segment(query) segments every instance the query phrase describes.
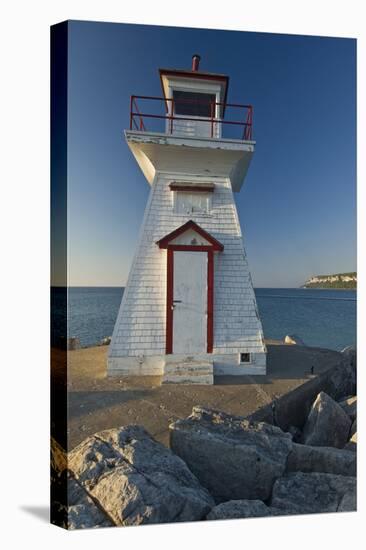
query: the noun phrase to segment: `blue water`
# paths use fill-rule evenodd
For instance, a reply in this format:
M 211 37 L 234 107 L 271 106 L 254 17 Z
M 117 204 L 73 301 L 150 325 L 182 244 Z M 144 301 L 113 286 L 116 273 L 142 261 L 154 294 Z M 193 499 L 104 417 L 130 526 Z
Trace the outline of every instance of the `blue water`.
M 283 339 L 286 334 L 298 334 L 307 345 L 332 349 L 340 350 L 349 345 L 356 345 L 356 291 L 350 290 L 290 289 L 255 289 L 257 302 L 265 337 L 276 339 Z
M 356 338 L 356 291 L 295 289 L 263 289 L 259 288 L 255 290 L 259 311 L 263 326 L 265 338 L 283 339 L 286 334 L 296 334 L 302 338 L 307 345 L 339 350 L 349 345 L 355 344 Z M 89 288 L 71 287 L 69 291 L 69 337 L 79 337 L 82 346 L 90 346 L 100 342 L 105 336 L 111 336 L 123 293 L 123 288 Z M 55 316 L 65 313 L 57 310 L 57 300 L 53 300 Z

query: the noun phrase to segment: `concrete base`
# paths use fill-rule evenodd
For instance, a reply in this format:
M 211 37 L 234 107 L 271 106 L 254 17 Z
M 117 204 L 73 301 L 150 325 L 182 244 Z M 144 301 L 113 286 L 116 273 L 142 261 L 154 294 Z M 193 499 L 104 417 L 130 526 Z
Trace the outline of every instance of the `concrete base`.
M 178 384 L 213 384 L 213 363 L 205 361 L 191 361 L 183 363 L 177 363 L 175 362 L 171 363 L 167 362 L 164 367 L 164 372 L 162 380 L 163 384 L 171 383 Z
M 214 356 L 214 375 L 217 376 L 223 375 L 230 376 L 257 375 L 266 375 L 266 352 L 250 352 L 250 362 L 240 363 L 240 354 L 221 355 Z
M 162 383 L 208 384 L 213 384 L 213 377 L 222 375 L 229 376 L 258 375 L 266 375 L 266 352 L 250 352 L 250 363 L 240 363 L 240 353 L 226 354 L 203 354 L 190 356 L 184 355 L 171 355 L 124 357 L 108 357 L 108 376 L 163 376 Z

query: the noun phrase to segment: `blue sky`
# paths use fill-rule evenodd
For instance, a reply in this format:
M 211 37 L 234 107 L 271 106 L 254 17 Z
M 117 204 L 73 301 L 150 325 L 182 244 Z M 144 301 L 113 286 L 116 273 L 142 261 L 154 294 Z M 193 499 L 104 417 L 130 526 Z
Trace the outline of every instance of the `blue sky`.
M 161 96 L 158 67 L 190 69 L 192 53 L 201 54 L 200 70 L 230 75 L 228 102 L 249 103 L 254 106 L 254 138 L 257 142 L 255 154 L 241 192 L 235 196 L 254 285 L 258 287 L 297 287 L 311 275 L 356 270 L 356 40 L 348 39 L 298 36 L 107 23 L 73 22 L 69 26 L 69 108 L 68 161 L 69 285 L 74 286 L 120 286 L 125 284 L 137 241 L 137 237 L 150 188 L 124 141 L 123 132 L 129 125 L 129 99 L 131 94 Z

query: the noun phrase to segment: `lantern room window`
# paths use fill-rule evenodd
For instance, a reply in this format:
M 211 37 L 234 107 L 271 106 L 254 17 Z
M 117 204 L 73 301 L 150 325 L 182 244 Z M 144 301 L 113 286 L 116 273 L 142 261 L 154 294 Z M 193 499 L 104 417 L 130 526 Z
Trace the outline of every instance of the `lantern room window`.
M 190 92 L 175 90 L 173 91 L 174 113 L 183 116 L 193 116 L 209 118 L 214 114 L 215 110 L 216 94 Z

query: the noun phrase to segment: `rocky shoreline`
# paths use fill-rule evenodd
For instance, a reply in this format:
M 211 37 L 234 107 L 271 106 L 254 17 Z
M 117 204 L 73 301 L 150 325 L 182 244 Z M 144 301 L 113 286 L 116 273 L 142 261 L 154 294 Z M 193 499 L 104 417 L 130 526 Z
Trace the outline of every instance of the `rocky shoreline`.
M 356 511 L 356 457 L 357 439 L 356 354 L 352 348 L 343 351 L 341 363 L 245 418 L 202 406 L 195 406 L 190 416 L 170 423 L 170 449 L 155 440 L 142 426 L 129 425 L 100 432 L 86 438 L 67 455 L 54 440 L 51 447 L 52 498 L 52 522 L 68 529 L 205 520 L 346 511 Z

